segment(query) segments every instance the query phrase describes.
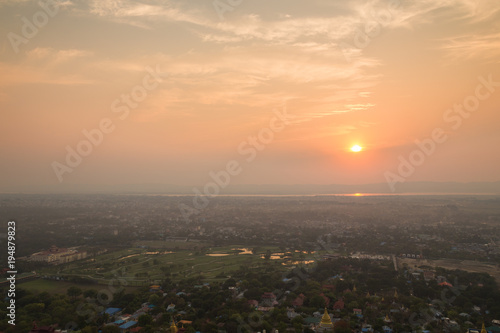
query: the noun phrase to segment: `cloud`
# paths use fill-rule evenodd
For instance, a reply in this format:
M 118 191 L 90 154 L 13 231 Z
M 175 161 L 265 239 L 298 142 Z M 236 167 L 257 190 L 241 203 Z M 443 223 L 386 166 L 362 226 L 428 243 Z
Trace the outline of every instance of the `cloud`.
M 482 60 L 491 63 L 500 63 L 500 33 L 491 33 L 493 34 L 481 35 L 466 35 L 454 38 L 443 42 L 445 43 L 442 47 L 447 53 L 447 59 L 450 59 L 453 63 L 460 62 L 464 60 Z
M 173 22 L 186 22 L 201 25 L 207 24 L 201 16 L 194 16 L 191 12 L 182 9 L 178 6 L 169 1 L 156 2 L 152 1 L 148 4 L 135 1 L 121 0 L 92 0 L 89 6 L 89 12 L 100 17 L 122 19 L 117 22 L 148 28 L 152 27 L 146 22 L 149 20 L 163 20 Z
M 73 49 L 58 50 L 51 48 L 43 48 L 40 47 L 27 51 L 26 54 L 28 61 L 37 60 L 44 60 L 56 64 L 62 63 L 76 59 L 76 58 L 89 57 L 93 55 L 93 53 L 87 50 Z
M 0 72 L 3 73 L 0 81 L 0 85 L 7 86 L 31 83 L 60 84 L 78 85 L 81 84 L 92 84 L 94 81 L 88 78 L 85 68 L 74 64 L 81 64 L 81 60 L 92 56 L 92 52 L 75 49 L 58 50 L 51 48 L 36 48 L 27 52 L 21 60 L 15 63 L 4 62 L 0 62 Z

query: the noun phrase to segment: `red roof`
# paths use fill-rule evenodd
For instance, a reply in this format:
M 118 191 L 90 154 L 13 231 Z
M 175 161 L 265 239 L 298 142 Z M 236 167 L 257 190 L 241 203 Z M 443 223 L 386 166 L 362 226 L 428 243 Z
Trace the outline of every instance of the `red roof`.
M 258 306 L 258 301 L 256 300 L 248 300 L 248 304 L 252 306 Z
M 323 294 L 325 293 L 321 293 L 320 296 L 324 298 L 326 306 L 328 306 L 330 303 L 330 299 L 328 297 Z
M 302 306 L 305 299 L 305 295 L 301 293 L 292 303 L 293 306 Z
M 262 296 L 262 298 L 274 299 L 277 297 L 271 292 L 265 292 Z
M 334 303 L 333 308 L 336 310 L 340 310 L 344 309 L 344 307 L 345 305 L 343 300 L 339 300 Z

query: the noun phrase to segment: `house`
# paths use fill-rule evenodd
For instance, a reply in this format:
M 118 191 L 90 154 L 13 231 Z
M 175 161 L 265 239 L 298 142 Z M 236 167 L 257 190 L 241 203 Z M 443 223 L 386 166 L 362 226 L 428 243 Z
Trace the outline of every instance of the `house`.
M 353 314 L 359 318 L 363 318 L 362 311 L 361 309 L 355 309 L 357 308 L 353 309 Z
M 321 319 L 320 317 L 315 317 L 309 316 L 311 317 L 307 317 L 304 319 L 304 323 L 305 325 L 314 326 L 318 325 L 320 323 Z
M 330 300 L 326 295 L 325 297 L 324 293 L 321 293 L 319 296 L 323 297 L 325 301 L 325 305 L 328 306 L 330 302 Z
M 263 312 L 269 312 L 273 310 L 275 308 L 273 307 L 268 307 L 260 306 L 255 310 Z
M 135 325 L 138 323 L 135 321 L 129 321 L 125 323 L 120 326 L 119 327 L 122 332 L 127 331 Z
M 292 319 L 300 315 L 298 312 L 297 314 L 293 308 L 287 308 L 287 317 L 290 319 Z
M 342 298 L 340 299 L 334 303 L 333 308 L 335 310 L 343 310 L 345 306 L 343 299 Z
M 255 308 L 258 307 L 258 303 L 259 304 L 257 300 L 248 300 L 248 304 L 253 307 Z
M 300 307 L 302 306 L 305 299 L 305 295 L 301 293 L 292 303 L 293 306 L 296 307 Z
M 117 314 L 121 311 L 121 308 L 108 308 L 103 312 L 108 315 L 113 316 Z
M 373 330 L 372 326 L 368 324 L 364 324 L 361 330 L 363 332 L 367 332 L 365 333 L 372 332 L 373 332 Z
M 32 329 L 31 328 L 30 333 L 54 333 L 55 330 L 54 327 L 50 326 L 42 326 L 38 327 L 34 321 Z
M 493 332 L 491 333 L 500 332 L 500 327 L 498 326 L 489 326 L 491 327 L 487 327 L 485 328 L 487 332 Z
M 271 307 L 277 304 L 276 297 L 272 292 L 265 292 L 262 296 L 262 303 L 261 305 L 265 307 Z
M 442 276 L 437 276 L 436 280 L 437 280 L 438 283 L 444 282 L 446 281 L 446 277 Z
M 392 333 L 392 329 L 388 326 L 383 326 L 382 329 L 384 332 L 385 333 Z
M 424 271 L 424 280 L 427 282 L 433 280 L 434 280 L 435 276 L 434 272 L 430 271 Z
M 156 292 L 161 291 L 161 287 L 158 285 L 151 285 L 149 291 L 152 292 Z
M 322 288 L 333 292 L 335 291 L 335 285 L 331 285 L 327 284 L 328 285 L 323 285 Z

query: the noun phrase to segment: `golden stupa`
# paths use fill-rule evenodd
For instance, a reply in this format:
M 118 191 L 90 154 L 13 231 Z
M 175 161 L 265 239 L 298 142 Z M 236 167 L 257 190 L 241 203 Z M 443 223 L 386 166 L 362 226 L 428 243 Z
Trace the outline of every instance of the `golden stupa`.
M 174 320 L 172 320 L 172 323 L 170 327 L 170 333 L 177 333 L 178 329 L 176 325 Z
M 330 316 L 325 306 L 325 310 L 321 320 L 320 325 L 319 325 L 321 330 L 333 330 L 333 324 L 331 320 Z

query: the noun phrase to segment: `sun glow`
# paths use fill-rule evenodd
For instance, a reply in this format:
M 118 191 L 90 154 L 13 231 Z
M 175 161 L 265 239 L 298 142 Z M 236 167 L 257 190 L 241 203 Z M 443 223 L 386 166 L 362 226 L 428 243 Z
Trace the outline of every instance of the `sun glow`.
M 358 145 L 355 145 L 353 146 L 349 149 L 353 152 L 360 152 L 362 149 L 362 147 Z

